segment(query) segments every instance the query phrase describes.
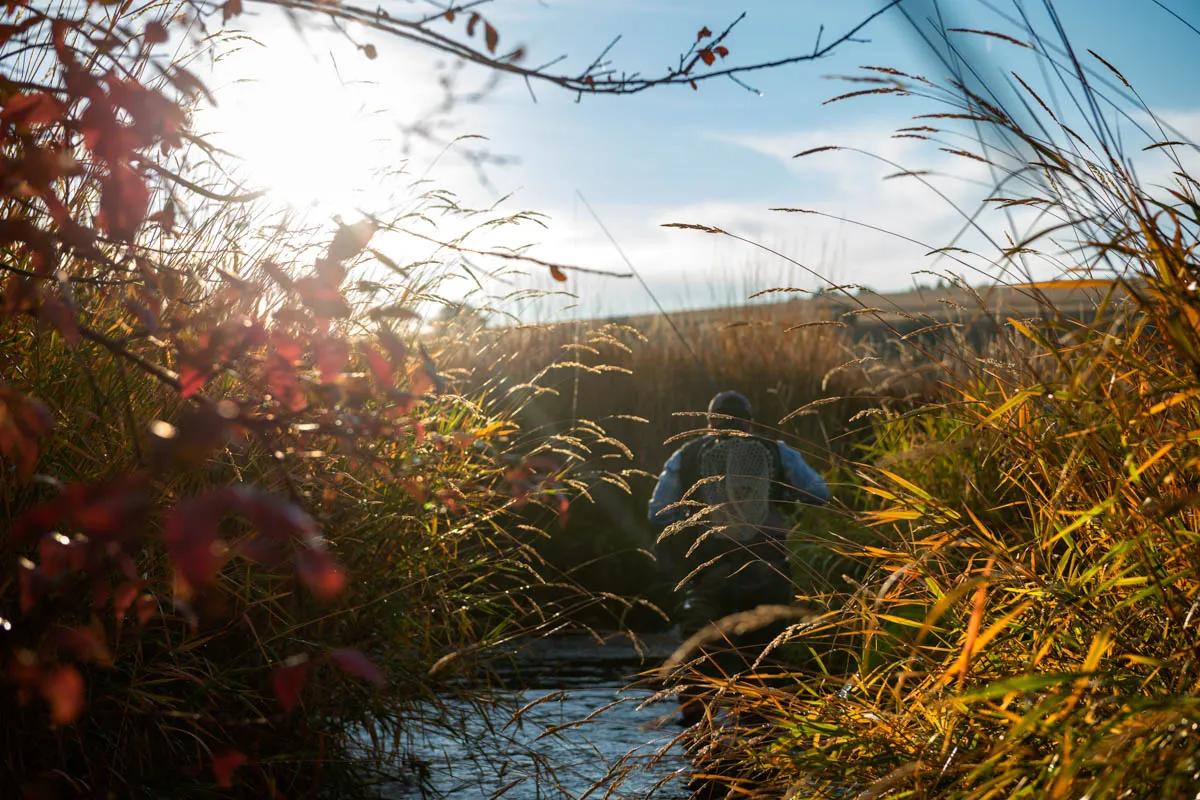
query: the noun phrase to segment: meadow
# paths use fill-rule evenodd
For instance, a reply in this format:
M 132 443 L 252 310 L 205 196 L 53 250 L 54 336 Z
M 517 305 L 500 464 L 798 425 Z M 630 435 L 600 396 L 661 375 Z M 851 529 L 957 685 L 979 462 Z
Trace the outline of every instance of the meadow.
M 3 316 L 0 321 L 0 500 L 6 525 L 0 544 L 0 780 L 25 796 L 374 796 L 379 783 L 421 773 L 407 758 L 411 735 L 454 727 L 449 702 L 492 703 L 495 659 L 524 641 L 571 629 L 666 629 L 673 588 L 658 575 L 644 509 L 656 469 L 673 449 L 706 426 L 700 413 L 715 390 L 737 387 L 755 403 L 758 431 L 796 446 L 832 483 L 834 503 L 795 511 L 790 539 L 794 602 L 761 665 L 718 676 L 702 662 L 729 632 L 780 623 L 779 609 L 717 621 L 670 659 L 654 688 L 691 686 L 707 712 L 678 736 L 707 793 L 771 797 L 1184 797 L 1200 782 L 1197 693 L 1200 304 L 1196 290 L 1200 213 L 1192 145 L 1151 124 L 1135 154 L 1112 135 L 1103 110 L 1114 92 L 1137 105 L 1126 79 L 1098 54 L 1059 69 L 1083 125 L 1022 81 L 1022 108 L 1009 109 L 966 79 L 942 83 L 876 66 L 853 78 L 875 102 L 933 102 L 907 134 L 1003 173 L 990 215 L 968 216 L 992 251 L 944 247 L 940 287 L 884 296 L 848 286 L 780 302 L 589 322 L 496 323 L 439 294 L 464 253 L 513 261 L 569 282 L 571 269 L 480 243 L 488 233 L 532 218 L 468 208 L 417 179 L 405 207 L 357 223 L 280 216 L 227 177 L 219 153 L 187 128 L 188 113 L 207 88 L 159 51 L 167 22 L 121 8 L 101 37 L 91 10 L 22 8 L 0 35 L 34 55 L 3 62 Z M 476 238 L 429 239 L 430 256 L 406 262 L 387 247 L 414 220 L 468 226 Z M 965 32 L 1050 54 L 1066 43 Z M 679 236 L 731 236 L 707 219 L 680 224 Z M 1017 276 L 1005 287 L 974 280 L 983 264 Z M 942 140 L 968 130 L 979 152 Z

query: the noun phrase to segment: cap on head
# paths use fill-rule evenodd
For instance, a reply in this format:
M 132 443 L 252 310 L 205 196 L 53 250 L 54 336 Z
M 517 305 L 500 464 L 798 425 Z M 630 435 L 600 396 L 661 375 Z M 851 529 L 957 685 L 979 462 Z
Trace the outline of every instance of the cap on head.
M 737 429 L 748 430 L 753 417 L 753 411 L 750 401 L 742 394 L 733 390 L 726 390 L 715 395 L 709 403 L 707 411 L 709 415 L 708 423 L 710 428 L 721 429 Z

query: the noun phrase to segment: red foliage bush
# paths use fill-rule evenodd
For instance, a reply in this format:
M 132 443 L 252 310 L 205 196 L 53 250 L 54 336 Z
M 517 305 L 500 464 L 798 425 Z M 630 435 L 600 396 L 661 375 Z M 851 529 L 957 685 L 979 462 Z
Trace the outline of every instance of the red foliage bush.
M 375 309 L 349 297 L 347 275 L 376 232 L 373 223 L 342 225 L 308 266 L 262 258 L 237 272 L 229 268 L 235 246 L 208 228 L 237 217 L 240 199 L 187 178 L 186 154 L 206 147 L 189 129 L 190 108 L 207 89 L 181 65 L 157 57 L 174 21 L 86 3 L 46 10 L 11 2 L 0 15 L 0 47 L 24 54 L 0 63 L 0 208 L 0 342 L 0 495 L 9 529 L 0 540 L 0 715 L 5 719 L 0 782 L 37 793 L 178 795 L 235 787 L 277 795 L 351 773 L 353 767 L 327 756 L 353 739 L 350 728 L 373 713 L 360 686 L 396 701 L 421 692 L 388 679 L 387 663 L 403 658 L 412 672 L 469 633 L 471 622 L 444 613 L 464 601 L 451 595 L 458 554 L 505 553 L 505 546 L 466 526 L 454 535 L 419 541 L 451 513 L 503 507 L 513 493 L 493 490 L 505 471 L 483 436 L 470 432 L 481 413 L 458 406 L 429 352 L 396 324 L 416 315 L 395 302 Z M 401 630 L 423 630 L 424 643 L 366 655 Z M 359 535 L 352 548 L 333 546 L 322 531 Z M 283 722 L 310 704 L 316 712 L 300 722 Z M 490 561 L 477 559 L 461 569 L 485 570 Z

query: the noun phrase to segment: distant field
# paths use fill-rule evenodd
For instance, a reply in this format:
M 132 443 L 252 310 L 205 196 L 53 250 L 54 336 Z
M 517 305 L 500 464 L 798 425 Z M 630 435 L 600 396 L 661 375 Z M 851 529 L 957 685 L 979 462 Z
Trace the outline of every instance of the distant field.
M 872 328 L 886 323 L 909 329 L 915 321 L 927 324 L 952 320 L 970 322 L 986 315 L 1002 321 L 1007 317 L 1030 317 L 1042 315 L 1042 309 L 1053 306 L 1063 316 L 1088 317 L 1103 299 L 1105 290 L 1094 288 L 1015 289 L 1009 286 L 995 285 L 967 289 L 954 287 L 921 288 L 895 293 L 860 292 L 849 295 L 839 292 L 779 301 L 671 312 L 670 317 L 681 329 L 707 325 L 715 321 L 725 326 L 750 325 L 777 325 L 790 326 L 813 320 L 841 320 L 851 327 Z M 608 318 L 613 322 L 624 323 L 643 331 L 659 317 L 655 313 Z

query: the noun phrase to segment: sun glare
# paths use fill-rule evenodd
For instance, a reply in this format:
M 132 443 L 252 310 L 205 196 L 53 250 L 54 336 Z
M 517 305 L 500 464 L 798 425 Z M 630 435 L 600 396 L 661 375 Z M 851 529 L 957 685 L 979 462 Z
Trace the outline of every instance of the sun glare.
M 266 190 L 271 198 L 295 209 L 352 217 L 363 211 L 382 212 L 391 201 L 397 181 L 387 181 L 385 173 L 401 164 L 395 120 L 381 102 L 377 85 L 347 78 L 346 66 L 334 57 L 330 44 L 312 38 L 302 41 L 293 36 L 275 35 L 262 46 L 251 45 L 223 59 L 213 71 L 219 106 L 203 111 L 202 124 L 212 131 L 219 145 L 237 156 L 247 184 Z M 222 80 L 225 76 L 254 74 L 254 81 Z

